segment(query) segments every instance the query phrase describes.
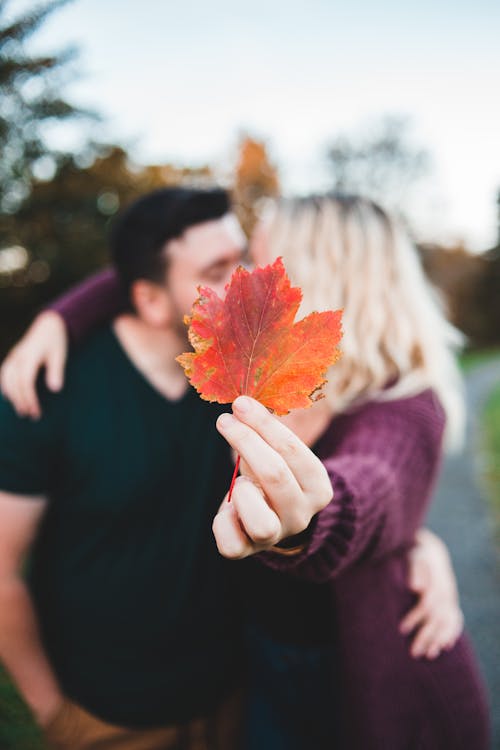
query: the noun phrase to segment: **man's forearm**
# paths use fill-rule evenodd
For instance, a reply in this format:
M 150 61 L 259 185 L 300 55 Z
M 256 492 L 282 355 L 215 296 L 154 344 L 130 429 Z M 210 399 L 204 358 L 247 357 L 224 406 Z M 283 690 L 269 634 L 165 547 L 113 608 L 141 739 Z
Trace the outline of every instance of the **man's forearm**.
M 21 577 L 0 578 L 0 658 L 11 675 L 21 694 L 41 724 L 45 724 L 57 710 L 62 698 L 60 689 L 42 645 L 34 608 L 28 589 Z

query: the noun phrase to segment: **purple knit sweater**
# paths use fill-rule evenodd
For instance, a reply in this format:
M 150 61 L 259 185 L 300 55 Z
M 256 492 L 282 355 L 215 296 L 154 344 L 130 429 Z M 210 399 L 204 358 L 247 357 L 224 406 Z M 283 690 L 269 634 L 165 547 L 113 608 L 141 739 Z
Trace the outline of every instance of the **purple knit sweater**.
M 398 633 L 398 624 L 415 599 L 407 587 L 407 551 L 423 521 L 439 465 L 444 414 L 432 392 L 427 391 L 411 398 L 386 402 L 374 402 L 334 418 L 316 448 L 329 473 L 334 490 L 334 500 L 316 517 L 309 546 L 297 557 L 285 557 L 270 553 L 260 554 L 261 561 L 275 570 L 315 583 L 328 581 L 335 615 L 343 717 L 344 749 L 375 750 L 421 748 L 436 750 L 483 749 L 488 747 L 488 720 L 485 695 L 468 639 L 464 635 L 453 649 L 433 661 L 409 657 L 409 640 Z
M 258 555 L 258 562 L 289 577 L 317 583 L 326 583 L 335 616 L 335 633 L 340 673 L 335 675 L 341 691 L 342 740 L 331 750 L 487 750 L 489 731 L 485 694 L 468 638 L 463 635 L 455 647 L 433 661 L 409 657 L 409 638 L 398 633 L 398 624 L 415 599 L 407 587 L 407 552 L 425 515 L 440 462 L 444 415 L 441 406 L 430 390 L 410 398 L 397 401 L 373 402 L 334 419 L 315 447 L 328 470 L 334 490 L 334 500 L 314 519 L 307 548 L 295 558 L 269 552 Z M 115 275 L 107 270 L 52 305 L 65 317 L 72 339 L 76 341 L 92 326 L 103 322 L 123 308 L 123 299 Z M 269 613 L 275 620 L 273 630 L 279 632 L 279 611 Z

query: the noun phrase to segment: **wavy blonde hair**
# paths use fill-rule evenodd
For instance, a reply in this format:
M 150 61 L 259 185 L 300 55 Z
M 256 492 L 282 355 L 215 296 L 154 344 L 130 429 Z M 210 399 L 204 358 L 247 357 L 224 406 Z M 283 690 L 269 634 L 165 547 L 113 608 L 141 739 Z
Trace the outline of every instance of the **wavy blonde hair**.
M 324 196 L 282 201 L 266 211 L 264 223 L 272 256 L 281 256 L 293 282 L 303 289 L 302 315 L 317 310 L 344 308 L 342 358 L 329 372 L 324 392 L 334 413 L 346 411 L 359 403 L 374 399 L 387 400 L 410 396 L 431 387 L 437 395 L 447 415 L 446 443 L 448 447 L 459 444 L 463 431 L 464 414 L 462 384 L 454 353 L 462 343 L 462 335 L 447 321 L 437 294 L 425 277 L 415 248 L 403 228 L 372 201 L 354 196 Z

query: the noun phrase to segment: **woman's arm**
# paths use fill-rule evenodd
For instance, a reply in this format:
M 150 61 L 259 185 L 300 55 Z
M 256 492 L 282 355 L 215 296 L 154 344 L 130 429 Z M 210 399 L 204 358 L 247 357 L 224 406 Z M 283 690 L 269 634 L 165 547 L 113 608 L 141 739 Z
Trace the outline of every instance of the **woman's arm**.
M 322 582 L 330 579 L 361 559 L 377 561 L 401 549 L 411 548 L 427 506 L 440 460 L 444 417 L 443 411 L 432 392 L 428 391 L 415 397 L 398 401 L 374 403 L 359 409 L 357 413 L 336 418 L 319 445 L 318 452 L 329 474 L 334 493 L 333 501 L 313 518 L 304 550 L 297 555 L 284 555 L 269 551 L 258 556 L 265 565 L 313 581 Z
M 126 308 L 127 301 L 115 269 L 109 268 L 90 277 L 66 292 L 49 305 L 49 309 L 59 313 L 66 325 L 71 343 L 78 343 L 87 335 L 97 327 L 111 320 Z
M 36 381 L 41 368 L 45 366 L 45 378 L 47 386 L 54 391 L 60 390 L 64 382 L 64 369 L 67 356 L 68 339 L 76 345 L 96 327 L 110 320 L 125 309 L 126 300 L 115 271 L 108 269 L 92 276 L 57 299 L 49 308 L 38 315 L 24 336 L 6 357 L 0 371 L 0 386 L 5 397 L 11 401 L 20 416 L 40 417 L 41 411 L 36 389 Z

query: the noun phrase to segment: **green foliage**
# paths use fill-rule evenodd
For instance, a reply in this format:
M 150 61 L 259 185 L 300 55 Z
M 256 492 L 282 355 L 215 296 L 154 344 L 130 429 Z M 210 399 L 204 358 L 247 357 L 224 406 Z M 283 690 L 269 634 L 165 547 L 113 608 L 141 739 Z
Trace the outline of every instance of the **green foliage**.
M 64 120 L 85 114 L 61 97 L 61 88 L 64 84 L 67 65 L 75 56 L 75 50 L 68 49 L 56 54 L 33 56 L 26 51 L 26 42 L 52 13 L 65 4 L 67 0 L 53 0 L 24 13 L 13 21 L 6 19 L 6 2 L 0 3 L 0 212 L 13 213 L 29 193 L 32 179 L 40 159 L 51 154 L 55 161 L 59 155 L 48 148 L 43 138 L 44 128 L 51 122 Z
M 486 457 L 486 477 L 489 488 L 498 530 L 500 534 L 500 386 L 497 386 L 489 398 L 484 413 L 484 422 Z
M 145 167 L 138 170 L 131 165 L 125 151 L 121 147 L 88 144 L 84 155 L 62 157 L 51 181 L 34 181 L 30 194 L 15 214 L 5 215 L 0 223 L 0 259 L 0 325 L 0 356 L 14 343 L 38 309 L 70 286 L 107 263 L 107 240 L 108 226 L 116 211 L 140 195 L 163 185 L 191 182 L 201 185 L 212 180 L 209 167 L 191 168 L 179 168 L 168 165 Z M 10 273 L 2 273 L 1 260 L 7 248 L 20 248 L 26 257 L 26 262 Z M 80 166 L 84 160 L 87 166 Z
M 462 353 L 459 360 L 460 366 L 464 373 L 479 365 L 492 361 L 498 357 L 500 357 L 500 349 L 496 348 L 492 348 L 490 349 L 468 350 Z
M 28 709 L 19 696 L 5 671 L 0 668 L 0 749 L 5 750 L 46 750 L 40 731 L 36 725 Z

